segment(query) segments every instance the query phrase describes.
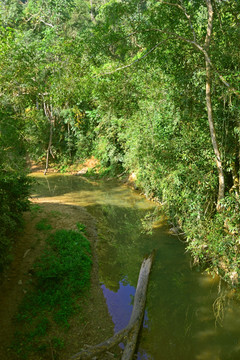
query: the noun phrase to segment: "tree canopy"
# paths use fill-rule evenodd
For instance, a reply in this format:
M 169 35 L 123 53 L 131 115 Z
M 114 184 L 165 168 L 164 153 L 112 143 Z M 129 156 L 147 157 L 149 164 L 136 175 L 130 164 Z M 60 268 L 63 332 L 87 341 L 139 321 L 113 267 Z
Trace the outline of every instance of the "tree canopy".
M 238 283 L 239 245 L 239 203 L 240 133 L 239 112 L 240 86 L 239 82 L 240 66 L 239 54 L 240 46 L 239 22 L 240 4 L 234 0 L 190 0 L 157 1 L 149 0 L 89 0 L 41 0 L 31 1 L 5 0 L 0 3 L 0 92 L 1 166 L 4 171 L 17 171 L 15 155 L 23 161 L 27 153 L 31 159 L 48 163 L 53 162 L 61 168 L 92 155 L 96 156 L 109 171 L 123 171 L 136 174 L 137 184 L 148 196 L 155 197 L 163 206 L 171 221 L 182 229 L 188 240 L 188 246 L 196 261 L 207 263 L 229 282 Z

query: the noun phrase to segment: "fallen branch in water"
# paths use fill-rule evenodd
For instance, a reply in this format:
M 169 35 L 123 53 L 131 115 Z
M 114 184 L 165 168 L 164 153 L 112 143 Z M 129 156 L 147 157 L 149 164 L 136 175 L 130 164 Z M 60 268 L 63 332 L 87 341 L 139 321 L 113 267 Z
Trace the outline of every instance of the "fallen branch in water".
M 138 335 L 141 328 L 142 323 L 143 319 L 146 300 L 149 277 L 152 265 L 155 252 L 153 251 L 150 255 L 143 260 L 140 271 L 135 295 L 134 300 L 133 308 L 130 320 L 127 326 L 112 337 L 101 343 L 91 347 L 76 354 L 71 357 L 71 360 L 84 360 L 89 359 L 109 350 L 114 346 L 125 340 L 126 340 L 126 345 L 122 356 L 122 360 L 128 360 L 132 359 L 135 351 Z

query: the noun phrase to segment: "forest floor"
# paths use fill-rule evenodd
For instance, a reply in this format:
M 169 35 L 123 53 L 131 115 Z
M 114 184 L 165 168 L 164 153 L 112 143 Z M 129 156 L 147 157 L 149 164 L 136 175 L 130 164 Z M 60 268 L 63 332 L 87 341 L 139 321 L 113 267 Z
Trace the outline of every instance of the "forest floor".
M 11 352 L 12 351 L 10 347 L 16 330 L 16 324 L 14 317 L 24 296 L 31 288 L 31 284 L 28 280 L 31 278 L 33 265 L 36 259 L 41 255 L 45 245 L 45 241 L 51 231 L 62 229 L 71 229 L 76 230 L 76 222 L 86 225 L 86 236 L 89 240 L 92 248 L 93 260 L 90 292 L 85 299 L 78 299 L 81 306 L 81 310 L 80 314 L 74 315 L 70 321 L 70 327 L 67 331 L 58 327 L 51 329 L 51 337 L 56 336 L 64 340 L 64 346 L 59 352 L 52 348 L 51 342 L 46 338 L 45 342 L 49 342 L 47 353 L 43 356 L 33 355 L 28 356 L 27 359 L 41 360 L 44 359 L 66 359 L 78 352 L 86 345 L 95 345 L 113 335 L 114 326 L 110 317 L 102 290 L 99 283 L 98 274 L 98 266 L 95 246 L 97 239 L 96 221 L 84 208 L 77 206 L 71 206 L 62 204 L 44 203 L 39 204 L 35 199 L 31 206 L 32 210 L 24 214 L 25 227 L 13 246 L 12 257 L 12 263 L 2 276 L 0 286 L 0 360 L 14 360 L 19 358 Z M 40 220 L 47 218 L 52 228 L 49 232 L 36 230 L 36 225 Z M 108 358 L 114 355 L 108 353 Z

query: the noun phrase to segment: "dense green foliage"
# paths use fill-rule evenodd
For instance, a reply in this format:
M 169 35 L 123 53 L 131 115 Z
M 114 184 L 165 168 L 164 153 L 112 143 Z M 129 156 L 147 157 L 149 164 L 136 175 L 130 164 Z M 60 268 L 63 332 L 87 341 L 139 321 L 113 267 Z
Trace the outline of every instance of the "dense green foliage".
M 201 262 L 218 272 L 228 281 L 234 284 L 239 282 L 239 144 L 240 127 L 239 86 L 240 63 L 239 58 L 240 43 L 239 24 L 240 3 L 234 0 L 178 1 L 169 2 L 113 0 L 109 1 L 61 0 L 46 2 L 42 0 L 21 2 L 14 0 L 8 0 L 0 4 L 1 31 L 0 60 L 0 100 L 3 118 L 7 118 L 4 131 L 10 132 L 13 120 L 20 131 L 17 138 L 23 148 L 27 147 L 31 159 L 44 161 L 48 158 L 64 170 L 67 164 L 81 160 L 94 154 L 108 170 L 123 170 L 136 175 L 137 186 L 141 187 L 147 195 L 156 198 L 162 203 L 171 222 L 185 233 L 189 248 L 197 263 Z M 206 84 L 210 87 L 211 103 L 207 109 Z M 223 179 L 222 193 L 218 187 Z M 210 135 L 209 124 L 213 129 Z
M 15 95 L 14 98 L 9 91 L 5 91 L 5 86 L 10 86 L 12 73 L 11 66 L 8 57 L 8 50 L 10 50 L 10 45 L 13 40 L 13 31 L 9 28 L 2 26 L 0 28 L 0 91 L 0 215 L 0 271 L 8 263 L 9 257 L 9 251 L 12 243 L 13 237 L 16 232 L 22 225 L 22 212 L 28 209 L 28 199 L 30 188 L 30 181 L 26 176 L 26 165 L 25 160 L 26 152 L 23 138 L 24 122 L 19 111 L 21 106 Z
M 29 186 L 30 182 L 25 175 L 22 175 L 15 172 L 9 172 L 2 170 L 0 174 L 0 215 L 1 213 L 0 222 L 0 271 L 9 260 L 9 250 L 11 245 L 11 241 L 13 236 L 22 224 L 22 212 L 28 209 L 28 204 Z
M 91 251 L 89 241 L 79 232 L 71 230 L 58 230 L 49 236 L 47 243 L 47 247 L 34 266 L 33 281 L 34 287 L 26 294 L 16 318 L 16 326 L 20 329 L 16 332 L 14 350 L 21 358 L 26 358 L 31 353 L 35 353 L 39 352 L 43 355 L 48 349 L 49 343 L 55 350 L 63 345 L 59 338 L 53 337 L 50 341 L 46 342 L 46 334 L 49 334 L 54 323 L 65 327 L 69 326 L 68 319 L 79 307 L 78 296 L 85 294 L 90 284 L 91 260 Z
M 14 112 L 14 108 L 10 105 L 6 104 L 3 94 L 0 95 L 0 180 L 0 261 L 0 272 L 9 260 L 9 252 L 12 242 L 12 240 L 16 232 L 22 226 L 22 212 L 28 209 L 28 199 L 31 181 L 27 177 L 24 169 L 25 165 L 24 157 L 25 157 L 24 145 L 21 139 L 21 123 L 18 119 L 18 115 Z

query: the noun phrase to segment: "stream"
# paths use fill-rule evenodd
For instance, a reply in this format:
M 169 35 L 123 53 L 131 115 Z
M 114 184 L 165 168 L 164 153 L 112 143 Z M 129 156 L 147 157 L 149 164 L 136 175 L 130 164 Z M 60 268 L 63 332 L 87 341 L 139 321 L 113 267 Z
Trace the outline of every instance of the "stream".
M 197 269 L 191 269 L 189 256 L 186 252 L 184 244 L 177 237 L 170 234 L 167 227 L 163 222 L 154 227 L 151 235 L 143 232 L 142 219 L 154 211 L 155 205 L 128 187 L 120 184 L 116 181 L 96 180 L 79 176 L 52 174 L 45 176 L 34 172 L 33 176 L 37 180 L 32 198 L 38 198 L 42 201 L 82 206 L 97 219 L 99 240 L 97 246 L 101 286 L 107 303 L 108 309 L 114 323 L 116 332 L 125 327 L 130 319 L 134 295 L 141 263 L 145 255 L 156 248 L 156 255 L 150 278 L 144 322 L 139 345 L 138 360 L 146 359 L 157 360 L 231 360 L 240 359 L 240 309 L 239 304 L 234 298 L 234 292 L 229 290 L 224 284 L 219 284 L 219 279 L 203 274 Z

